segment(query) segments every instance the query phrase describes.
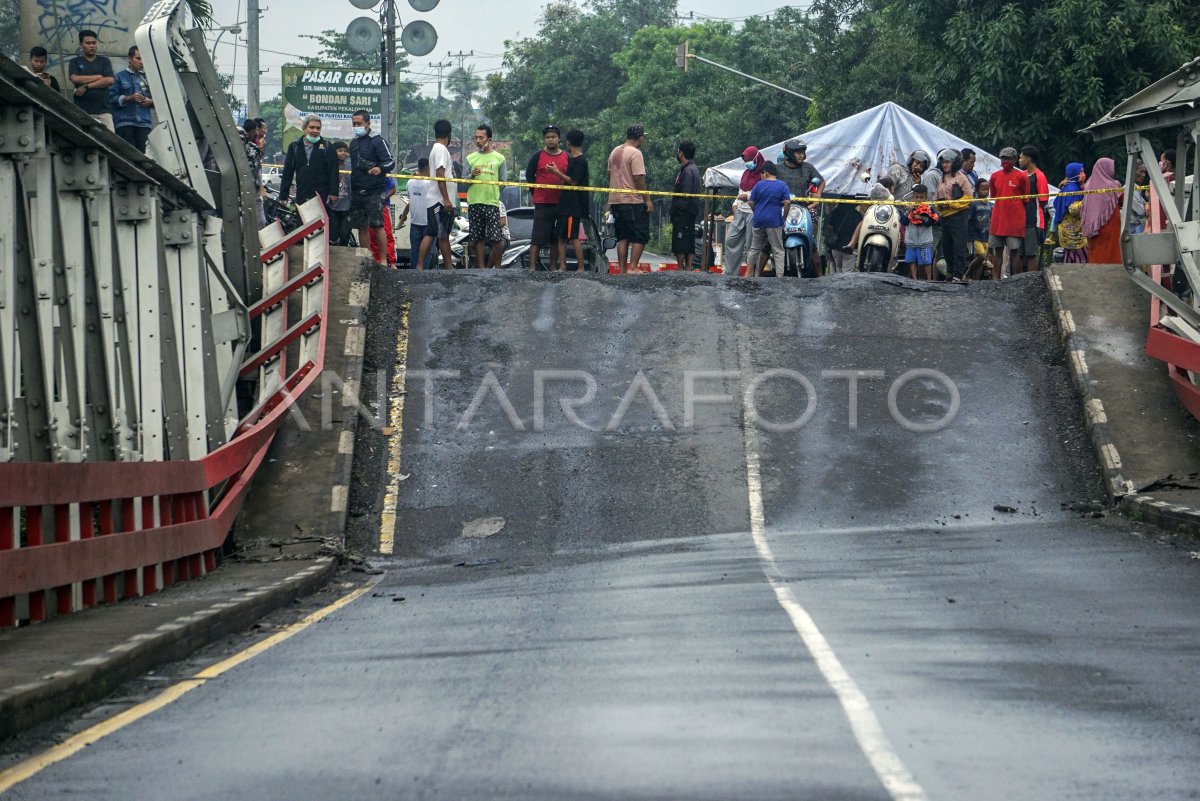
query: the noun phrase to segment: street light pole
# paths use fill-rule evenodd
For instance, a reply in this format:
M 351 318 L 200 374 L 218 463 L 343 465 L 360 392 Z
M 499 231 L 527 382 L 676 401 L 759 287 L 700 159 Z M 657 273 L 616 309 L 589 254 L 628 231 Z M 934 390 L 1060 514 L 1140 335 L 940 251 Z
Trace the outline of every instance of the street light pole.
M 239 22 L 232 25 L 222 26 L 212 29 L 218 31 L 217 36 L 213 43 L 211 50 L 212 60 L 215 67 L 217 60 L 217 49 L 224 33 L 229 32 L 235 35 L 235 37 L 241 33 L 243 22 Z
M 718 68 L 777 90 L 794 96 L 809 102 L 814 102 L 812 98 L 756 77 L 719 63 L 704 58 L 689 52 L 686 40 L 677 50 L 676 65 L 687 72 L 687 60 L 695 60 Z

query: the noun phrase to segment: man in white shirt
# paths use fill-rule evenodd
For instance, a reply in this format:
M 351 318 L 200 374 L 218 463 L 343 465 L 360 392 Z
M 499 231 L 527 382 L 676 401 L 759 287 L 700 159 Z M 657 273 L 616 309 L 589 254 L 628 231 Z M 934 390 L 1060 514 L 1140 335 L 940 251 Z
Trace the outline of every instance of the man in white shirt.
M 458 210 L 457 186 L 454 180 L 453 166 L 448 147 L 452 134 L 451 123 L 445 119 L 434 122 L 435 143 L 431 149 L 429 160 L 430 177 L 437 180 L 428 192 L 427 199 L 429 213 L 425 234 L 420 246 L 417 264 L 423 264 L 435 243 L 442 256 L 444 269 L 453 269 L 453 261 L 449 238 Z
M 428 195 L 433 191 L 432 182 L 425 179 L 409 179 L 406 190 L 409 206 L 401 213 L 399 224 L 401 228 L 411 213 L 411 223 L 409 231 L 410 245 L 410 266 L 416 269 L 427 269 L 431 267 L 435 256 L 431 250 L 423 263 L 418 261 L 422 241 L 426 236 L 428 215 Z M 422 157 L 417 162 L 417 173 L 423 176 L 429 176 L 429 159 Z

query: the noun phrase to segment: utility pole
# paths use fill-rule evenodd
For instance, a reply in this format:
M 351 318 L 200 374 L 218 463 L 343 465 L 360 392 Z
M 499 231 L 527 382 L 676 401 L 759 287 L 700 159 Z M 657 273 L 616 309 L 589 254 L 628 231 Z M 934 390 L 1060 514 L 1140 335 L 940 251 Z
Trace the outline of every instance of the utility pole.
M 452 65 L 451 62 L 431 63 L 428 65 L 432 69 L 436 69 L 438 73 L 437 101 L 442 101 L 442 89 L 443 71 Z
M 396 95 L 394 86 L 395 81 L 396 45 L 396 17 L 395 0 L 385 0 L 382 11 L 384 36 L 381 45 L 381 134 L 390 149 L 394 152 L 397 147 L 395 125 L 395 109 Z
M 247 118 L 257 118 L 260 113 L 260 76 L 259 67 L 260 45 L 260 29 L 259 25 L 260 11 L 260 0 L 248 0 L 247 41 Z
M 465 124 L 466 106 L 470 101 L 470 97 L 467 97 L 460 111 L 460 161 L 465 169 L 466 164 L 465 157 Z M 473 51 L 454 53 L 448 52 L 448 58 L 459 60 L 459 71 L 463 73 L 464 62 L 466 58 L 473 57 Z
M 437 70 L 438 76 L 437 93 L 435 105 L 435 117 L 438 113 L 437 109 L 440 105 L 442 100 L 442 89 L 443 71 L 451 66 L 451 62 L 447 61 L 446 62 L 434 63 L 430 62 L 429 67 Z

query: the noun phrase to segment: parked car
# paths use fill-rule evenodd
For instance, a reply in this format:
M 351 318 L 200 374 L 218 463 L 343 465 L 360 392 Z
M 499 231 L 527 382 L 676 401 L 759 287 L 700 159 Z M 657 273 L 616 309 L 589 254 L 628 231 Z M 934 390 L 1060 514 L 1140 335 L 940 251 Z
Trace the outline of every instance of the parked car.
M 508 209 L 507 222 L 512 238 L 501 260 L 501 267 L 519 266 L 528 269 L 534 210 L 532 206 Z M 607 252 L 615 247 L 616 239 L 602 237 L 594 220 L 590 218 L 583 218 L 581 234 L 586 262 L 584 269 L 591 272 L 608 273 Z M 578 269 L 573 244 L 568 243 L 566 250 L 566 269 L 570 271 Z M 547 270 L 550 262 L 549 248 L 540 248 L 537 270 Z
M 278 166 L 264 166 L 261 171 L 262 182 L 264 187 L 269 191 L 278 193 L 281 182 L 282 168 Z

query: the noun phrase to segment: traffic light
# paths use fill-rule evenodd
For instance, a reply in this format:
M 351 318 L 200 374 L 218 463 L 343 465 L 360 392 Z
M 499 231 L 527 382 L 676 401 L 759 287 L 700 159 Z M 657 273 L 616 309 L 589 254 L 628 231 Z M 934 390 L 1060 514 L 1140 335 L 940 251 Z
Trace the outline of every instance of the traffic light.
M 688 66 L 688 41 L 686 40 L 677 47 L 675 63 L 677 67 L 682 69 L 685 72 L 687 72 Z

